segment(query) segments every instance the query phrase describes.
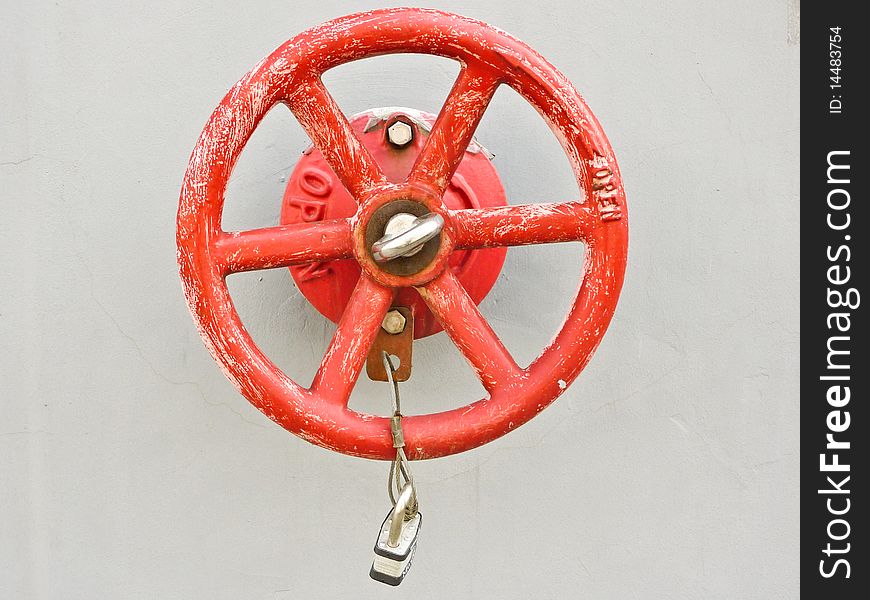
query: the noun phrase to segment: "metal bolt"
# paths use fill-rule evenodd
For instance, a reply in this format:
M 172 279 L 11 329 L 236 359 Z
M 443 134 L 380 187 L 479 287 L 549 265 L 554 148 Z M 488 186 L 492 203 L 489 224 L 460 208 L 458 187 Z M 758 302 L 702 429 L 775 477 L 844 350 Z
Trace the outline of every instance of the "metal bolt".
M 385 316 L 382 323 L 382 328 L 388 333 L 392 335 L 396 335 L 403 332 L 406 322 L 405 318 L 398 310 L 392 309 Z
M 413 127 L 409 123 L 402 121 L 397 121 L 388 127 L 387 132 L 388 141 L 392 144 L 398 147 L 403 147 L 412 142 L 414 135 Z

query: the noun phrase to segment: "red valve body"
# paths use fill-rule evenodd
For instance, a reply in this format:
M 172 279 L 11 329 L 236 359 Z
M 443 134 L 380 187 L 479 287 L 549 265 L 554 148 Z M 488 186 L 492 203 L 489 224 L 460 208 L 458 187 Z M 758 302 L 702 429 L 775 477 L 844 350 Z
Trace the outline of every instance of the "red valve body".
M 350 124 L 381 167 L 388 180 L 398 184 L 405 180 L 428 137 L 428 129 L 436 119 L 435 115 L 410 110 L 383 116 L 379 111 L 367 111 L 350 118 Z M 281 224 L 291 224 L 352 217 L 356 212 L 357 204 L 316 148 L 310 147 L 299 160 L 288 182 L 282 205 Z M 334 322 L 338 322 L 350 299 L 361 273 L 360 265 L 352 258 L 290 266 L 290 270 L 299 289 L 319 312 Z M 484 148 L 474 143 L 466 153 L 442 198 L 448 209 L 486 208 L 507 205 L 506 197 L 497 173 Z M 449 265 L 475 304 L 479 304 L 495 283 L 504 263 L 507 247 L 496 247 L 473 250 L 457 250 L 450 257 Z M 440 324 L 417 293 L 411 287 L 398 291 L 393 305 L 410 307 L 414 313 L 414 338 L 421 338 L 441 331 Z M 386 126 L 397 119 L 409 123 L 414 131 L 413 142 L 401 148 L 394 147 L 387 141 Z

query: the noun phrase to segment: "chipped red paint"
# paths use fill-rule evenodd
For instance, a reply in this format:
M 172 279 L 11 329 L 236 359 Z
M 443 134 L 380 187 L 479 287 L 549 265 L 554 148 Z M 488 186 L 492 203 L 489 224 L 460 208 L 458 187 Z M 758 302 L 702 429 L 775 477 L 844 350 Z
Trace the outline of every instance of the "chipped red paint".
M 351 126 L 391 183 L 400 183 L 405 181 L 428 138 L 427 131 L 437 119 L 435 115 L 407 109 L 376 109 L 350 117 Z M 352 217 L 357 212 L 357 203 L 342 185 L 319 151 L 313 147 L 303 154 L 289 179 L 282 206 L 281 224 L 290 224 Z M 361 272 L 360 264 L 354 260 L 332 260 L 291 266 L 290 270 L 299 289 L 322 314 L 336 323 L 344 312 Z M 443 205 L 450 210 L 491 208 L 507 205 L 505 193 L 495 169 L 480 145 L 472 144 L 459 165 L 442 197 Z M 449 256 L 449 265 L 475 304 L 479 304 L 495 284 L 505 259 L 507 247 L 455 251 Z M 414 313 L 414 338 L 421 338 L 442 331 L 440 324 L 413 288 L 398 290 L 394 304 L 411 308 Z M 413 142 L 398 150 L 386 141 L 386 128 L 400 118 L 410 124 L 414 131 Z
M 182 188 L 178 214 L 178 259 L 188 304 L 207 346 L 230 378 L 253 404 L 288 430 L 313 443 L 348 454 L 379 459 L 394 458 L 389 419 L 350 411 L 346 403 L 365 361 L 366 353 L 397 290 L 413 284 L 472 366 L 489 393 L 486 398 L 457 409 L 435 414 L 407 416 L 403 424 L 409 457 L 419 459 L 448 455 L 484 444 L 523 424 L 552 402 L 582 370 L 599 343 L 614 312 L 626 265 L 627 217 L 624 192 L 614 154 L 600 126 L 570 82 L 531 48 L 501 31 L 478 21 L 434 10 L 390 9 L 346 16 L 316 27 L 283 44 L 232 88 L 210 118 L 194 150 Z M 525 369 L 516 364 L 447 265 L 453 249 L 583 240 L 587 246 L 581 285 L 563 326 L 549 346 Z M 335 66 L 365 57 L 400 52 L 435 54 L 458 60 L 463 68 L 406 182 L 390 183 L 319 80 L 322 73 Z M 238 157 L 258 122 L 276 102 L 288 105 L 360 208 L 354 217 L 229 234 L 220 228 L 226 182 Z M 448 210 L 440 200 L 496 87 L 510 85 L 539 111 L 554 131 L 572 163 L 583 198 L 573 202 L 488 209 Z M 361 276 L 310 388 L 293 382 L 258 349 L 242 325 L 226 288 L 225 277 L 234 271 L 326 261 L 353 255 L 362 266 Z M 412 198 L 445 217 L 441 248 L 431 265 L 407 279 L 382 272 L 367 254 L 361 236 L 374 209 L 398 198 Z

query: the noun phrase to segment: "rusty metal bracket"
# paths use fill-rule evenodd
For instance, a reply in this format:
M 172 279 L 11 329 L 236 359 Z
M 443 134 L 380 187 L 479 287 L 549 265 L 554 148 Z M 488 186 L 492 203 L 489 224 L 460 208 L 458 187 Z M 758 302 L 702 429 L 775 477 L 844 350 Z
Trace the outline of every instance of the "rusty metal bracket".
M 400 363 L 393 376 L 395 381 L 404 382 L 410 378 L 412 366 L 412 354 L 414 323 L 413 312 L 409 307 L 392 307 L 385 318 L 384 323 L 379 330 L 366 360 L 366 373 L 370 380 L 377 381 L 389 381 L 383 362 L 382 352 L 386 352 L 390 355 L 398 357 Z M 398 313 L 405 321 L 398 319 L 394 312 Z

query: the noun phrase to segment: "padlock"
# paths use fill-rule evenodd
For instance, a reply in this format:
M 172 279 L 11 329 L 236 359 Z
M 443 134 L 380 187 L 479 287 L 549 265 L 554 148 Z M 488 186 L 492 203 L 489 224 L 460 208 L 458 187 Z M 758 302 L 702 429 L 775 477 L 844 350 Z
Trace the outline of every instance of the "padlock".
M 385 518 L 374 547 L 374 558 L 370 572 L 371 579 L 397 587 L 402 581 L 410 568 L 416 548 L 422 517 L 421 513 L 414 507 L 416 500 L 413 486 L 407 482 L 402 489 L 393 508 Z

